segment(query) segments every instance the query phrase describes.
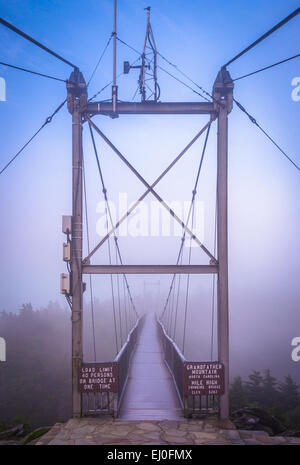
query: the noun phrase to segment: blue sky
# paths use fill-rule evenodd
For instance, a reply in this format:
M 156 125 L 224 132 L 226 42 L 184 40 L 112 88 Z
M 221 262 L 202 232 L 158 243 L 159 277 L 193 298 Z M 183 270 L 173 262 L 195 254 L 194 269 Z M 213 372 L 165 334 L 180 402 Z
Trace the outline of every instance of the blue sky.
M 275 315 L 274 330 L 269 336 L 275 340 L 283 326 L 289 335 L 299 323 L 299 226 L 300 210 L 299 203 L 300 191 L 299 174 L 236 107 L 229 117 L 229 186 L 230 290 L 232 314 L 233 341 L 246 316 L 253 329 L 259 319 L 270 321 L 270 315 Z M 65 302 L 59 294 L 59 273 L 65 270 L 61 257 L 61 215 L 71 213 L 71 118 L 65 108 L 0 178 L 1 216 L 1 308 L 14 311 L 25 301 L 31 301 L 35 307 L 46 304 L 50 299 Z M 140 51 L 143 43 L 145 24 L 144 7 L 151 5 L 152 25 L 159 51 L 210 92 L 220 66 L 300 5 L 298 1 L 188 1 L 151 1 L 119 0 L 118 5 L 118 36 Z M 83 1 L 16 1 L 0 1 L 1 16 L 79 66 L 88 79 L 112 31 L 112 0 Z M 96 116 L 95 121 L 149 181 L 153 181 L 205 122 L 205 117 L 146 117 L 121 117 L 117 120 Z M 291 97 L 293 77 L 300 76 L 300 59 L 235 83 L 234 95 L 299 165 L 299 118 L 300 102 L 294 102 Z M 1 67 L 0 76 L 5 78 L 7 87 L 7 102 L 0 102 L 1 140 L 1 167 L 5 164 L 62 101 L 67 93 L 64 84 Z M 299 53 L 300 21 L 298 17 L 230 66 L 229 70 L 233 78 L 280 60 Z M 1 26 L 0 31 L 2 61 L 66 79 L 71 71 L 67 66 Z M 179 239 L 139 238 L 121 242 L 126 263 L 174 263 L 179 244 Z M 157 190 L 170 201 L 190 198 L 202 141 L 190 153 L 161 184 Z M 127 192 L 131 201 L 143 192 L 143 187 L 99 140 L 110 199 L 117 199 L 118 192 Z M 212 233 L 215 160 L 215 127 L 209 142 L 199 196 L 205 203 L 206 218 L 205 243 L 212 249 Z M 88 134 L 85 134 L 86 166 L 88 182 L 89 216 L 92 233 L 92 244 L 96 242 L 95 226 L 97 219 L 96 207 L 101 194 Z M 160 71 L 161 101 L 194 101 L 199 97 Z M 112 79 L 112 50 L 110 46 L 90 86 L 91 96 Z M 137 74 L 132 70 L 130 75 L 119 77 L 119 98 L 130 101 L 136 88 Z M 122 71 L 122 62 L 138 58 L 134 52 L 118 44 L 118 72 Z M 134 279 L 133 288 L 136 295 L 142 294 L 143 277 Z M 96 293 L 103 298 L 109 297 L 100 280 Z M 100 98 L 111 98 L 109 88 Z M 176 75 L 174 70 L 161 61 L 161 65 Z M 193 291 L 197 290 L 199 284 L 195 281 Z

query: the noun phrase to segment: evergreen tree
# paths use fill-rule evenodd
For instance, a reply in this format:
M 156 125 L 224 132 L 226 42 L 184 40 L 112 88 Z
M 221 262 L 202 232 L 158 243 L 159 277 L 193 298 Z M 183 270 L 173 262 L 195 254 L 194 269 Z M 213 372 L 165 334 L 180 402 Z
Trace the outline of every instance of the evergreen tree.
M 300 404 L 299 387 L 290 375 L 289 375 L 284 378 L 286 380 L 278 386 L 281 394 L 281 401 L 286 409 L 288 410 L 293 409 L 297 407 L 299 407 Z
M 264 376 L 262 380 L 262 390 L 261 394 L 262 396 L 260 400 L 261 404 L 265 407 L 271 407 L 277 404 L 279 399 L 279 394 L 276 387 L 277 387 L 277 381 L 275 377 L 271 376 L 270 370 L 268 369 L 264 371 Z
M 46 308 L 35 310 L 30 303 L 23 304 L 17 313 L 0 311 L 0 335 L 5 338 L 7 350 L 7 361 L 0 364 L 0 429 L 12 425 L 15 417 L 22 418 L 22 422 L 29 422 L 31 428 L 50 425 L 63 419 L 68 420 L 71 415 L 71 324 L 70 313 L 68 309 L 62 309 L 56 302 L 50 302 Z M 113 328 L 113 319 L 109 304 L 102 305 L 96 299 L 94 303 L 95 313 L 95 325 L 97 333 L 102 336 L 97 339 L 98 360 L 104 361 L 113 360 L 115 356 L 114 340 L 111 336 Z M 92 326 L 88 322 L 84 326 L 84 356 L 86 361 L 93 359 Z M 86 315 L 90 314 L 86 305 L 87 310 Z
M 246 389 L 246 393 L 248 398 L 249 403 L 253 404 L 257 406 L 260 406 L 262 401 L 263 395 L 263 378 L 259 371 L 254 370 L 248 377 L 249 381 L 246 381 L 245 385 Z
M 230 401 L 231 411 L 234 411 L 239 409 L 247 405 L 247 397 L 242 379 L 240 376 L 238 376 L 234 378 L 232 383 L 230 387 Z

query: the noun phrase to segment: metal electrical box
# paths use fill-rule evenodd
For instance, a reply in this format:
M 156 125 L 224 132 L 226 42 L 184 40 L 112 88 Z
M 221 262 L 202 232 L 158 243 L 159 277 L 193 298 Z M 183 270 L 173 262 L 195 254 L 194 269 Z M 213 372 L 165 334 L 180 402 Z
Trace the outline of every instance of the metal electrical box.
M 63 215 L 62 218 L 62 232 L 66 234 L 71 234 L 72 232 L 72 216 Z
M 69 274 L 61 273 L 60 278 L 60 293 L 63 294 L 70 294 L 70 276 Z
M 63 243 L 63 260 L 67 262 L 70 262 L 71 258 L 71 244 L 69 243 Z
M 123 70 L 124 74 L 129 74 L 130 68 L 130 63 L 128 61 L 124 61 L 123 66 Z

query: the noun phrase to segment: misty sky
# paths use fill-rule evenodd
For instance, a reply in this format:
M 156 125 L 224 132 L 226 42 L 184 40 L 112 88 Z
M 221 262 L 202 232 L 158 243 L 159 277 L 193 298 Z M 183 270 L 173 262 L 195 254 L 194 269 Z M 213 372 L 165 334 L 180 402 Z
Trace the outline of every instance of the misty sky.
M 238 109 L 234 108 L 229 117 L 229 254 L 231 349 L 244 362 L 260 349 L 267 365 L 272 357 L 270 348 L 283 347 L 284 355 L 282 364 L 289 364 L 290 340 L 300 334 L 299 304 L 300 248 L 299 232 L 300 222 L 300 174 Z M 65 107 L 0 178 L 1 216 L 1 309 L 15 311 L 26 301 L 37 307 L 47 304 L 50 299 L 66 304 L 59 292 L 59 273 L 65 271 L 62 255 L 61 215 L 71 214 L 71 118 Z M 118 0 L 118 36 L 138 50 L 142 48 L 145 26 L 144 6 L 152 5 L 152 25 L 159 51 L 210 92 L 219 67 L 300 5 L 297 1 L 266 0 L 247 2 L 228 0 L 196 1 Z M 100 0 L 0 1 L 1 16 L 79 66 L 87 81 L 112 31 L 112 1 Z M 124 116 L 114 120 L 98 116 L 94 120 L 148 181 L 153 181 L 208 120 L 205 116 L 182 117 Z M 234 95 L 299 165 L 299 119 L 300 103 L 292 100 L 292 79 L 300 74 L 300 58 L 235 83 Z M 64 99 L 66 92 L 64 84 L 1 67 L 0 76 L 6 78 L 7 102 L 0 102 L 1 134 L 1 168 Z M 299 16 L 228 68 L 234 78 L 299 53 L 300 21 Z M 71 70 L 67 66 L 0 26 L 1 61 L 67 79 Z M 124 263 L 175 263 L 180 242 L 179 237 L 119 238 Z M 169 202 L 190 200 L 203 142 L 203 137 L 157 187 L 157 191 Z M 109 199 L 116 201 L 120 192 L 127 193 L 130 203 L 145 191 L 144 187 L 96 136 Z M 204 206 L 204 243 L 212 251 L 215 196 L 216 128 L 214 124 L 211 132 L 197 196 Z M 99 216 L 97 205 L 103 198 L 88 132 L 85 128 L 84 139 L 89 221 L 92 245 L 97 243 L 96 226 Z M 199 276 L 192 279 L 191 292 L 191 316 L 208 335 L 210 320 L 211 279 Z M 200 101 L 199 97 L 160 71 L 161 101 Z M 112 80 L 112 43 L 89 87 L 89 97 Z M 158 305 L 164 303 L 171 277 L 130 276 L 134 296 L 143 296 L 145 283 L 161 281 Z M 129 75 L 119 77 L 119 99 L 131 100 L 137 86 L 138 71 L 132 70 Z M 95 277 L 95 296 L 106 301 L 110 292 L 107 278 Z M 137 53 L 118 43 L 118 73 L 122 72 L 123 60 L 137 60 Z M 107 263 L 107 248 L 94 256 L 93 263 Z M 193 249 L 193 263 L 208 263 L 200 250 Z M 159 64 L 180 78 L 176 71 L 160 59 Z M 107 99 L 112 96 L 110 87 L 98 98 Z

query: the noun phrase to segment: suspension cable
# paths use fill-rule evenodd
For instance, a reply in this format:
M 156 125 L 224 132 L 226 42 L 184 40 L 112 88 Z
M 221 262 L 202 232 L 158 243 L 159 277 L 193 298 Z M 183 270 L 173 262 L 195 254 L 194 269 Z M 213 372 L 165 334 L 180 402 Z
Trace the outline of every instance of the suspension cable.
M 126 302 L 127 302 L 126 306 L 128 309 L 128 319 L 129 331 L 128 331 L 129 333 L 132 327 L 131 316 L 130 301 L 128 293 L 124 294 L 126 295 Z
M 172 287 L 175 279 L 175 275 L 174 273 L 171 282 L 171 284 L 169 290 L 165 304 L 163 308 L 163 310 L 160 317 L 162 319 L 166 311 L 168 303 L 169 303 L 170 296 L 172 291 Z M 177 257 L 176 264 L 177 265 L 178 265 L 181 255 L 183 248 L 185 233 L 181 239 L 181 243 L 179 252 Z M 189 214 L 188 216 L 187 223 L 189 220 Z
M 169 310 L 167 322 L 167 328 L 166 328 L 169 335 L 171 335 L 172 322 L 173 318 L 174 300 L 174 292 L 176 281 L 176 276 L 175 274 L 174 281 L 174 286 L 172 286 L 170 299 L 169 304 Z
M 231 80 L 234 82 L 256 74 L 261 72 L 267 70 L 284 63 L 294 59 L 300 57 L 300 54 L 298 54 L 293 56 L 275 63 L 247 74 Z
M 179 299 L 181 283 L 181 279 L 182 275 L 180 273 L 179 275 L 178 284 L 176 301 L 175 314 L 174 328 L 173 335 L 173 339 L 175 342 L 176 338 L 177 321 L 178 315 Z M 180 265 L 182 265 L 183 259 L 183 253 L 181 253 Z
M 299 172 L 300 168 L 287 154 L 275 141 L 259 124 L 254 117 L 250 115 L 247 111 L 237 100 L 233 99 L 236 104 L 241 111 L 247 115 L 251 122 L 259 128 L 261 132 L 263 132 L 265 135 L 277 148 L 287 159 Z
M 58 54 L 42 44 L 33 38 L 14 26 L 2 18 L 0 18 L 0 24 L 4 25 L 6 27 L 37 46 L 53 56 L 57 58 L 61 61 L 67 64 L 73 68 L 78 70 L 78 67 L 67 60 Z
M 111 273 L 110 278 L 111 286 L 112 302 L 113 312 L 114 330 L 115 334 L 116 352 L 117 354 L 119 351 L 118 341 L 117 328 L 116 307 L 115 304 L 115 298 L 114 287 L 113 276 Z M 110 244 L 110 240 L 108 240 L 108 248 L 109 262 L 111 265 L 112 261 L 111 250 Z M 106 219 L 107 229 L 108 227 L 108 218 L 107 207 L 106 205 L 105 210 Z M 121 345 L 120 348 L 121 350 Z
M 87 203 L 86 182 L 84 158 L 82 155 L 83 178 L 84 194 L 85 215 L 86 223 L 87 244 L 88 252 L 90 249 L 90 240 L 89 231 L 88 214 Z M 94 303 L 93 292 L 92 277 L 93 276 L 89 275 L 90 293 L 91 305 L 92 327 L 93 342 L 94 358 L 95 363 L 97 359 L 96 346 L 95 330 L 94 313 Z
M 169 303 L 170 298 L 175 280 L 176 274 L 174 273 L 172 278 L 171 283 L 167 297 L 161 317 L 162 318 L 164 314 Z M 186 235 L 184 231 L 182 238 L 181 239 L 181 243 L 179 251 L 176 262 L 176 266 L 177 264 L 178 266 L 180 259 L 182 264 L 182 262 L 183 248 L 185 240 L 185 237 Z M 189 223 L 189 219 L 191 214 L 194 200 L 192 199 L 189 209 L 189 212 L 187 218 L 187 224 Z
M 122 320 L 121 309 L 120 290 L 119 275 L 118 273 L 116 277 L 117 279 L 117 285 L 118 303 L 119 321 L 120 340 L 121 346 L 122 348 L 123 344 L 123 337 L 122 332 L 123 334 L 122 327 Z M 118 251 L 116 246 L 116 264 L 118 264 Z
M 169 327 L 170 312 L 171 308 L 171 299 L 169 299 L 168 304 L 166 315 L 166 330 L 168 333 L 169 329 L 168 329 Z M 172 290 L 170 287 L 170 292 L 172 292 Z
M 22 147 L 10 160 L 1 170 L 0 173 L 0 176 L 10 165 L 23 151 L 29 144 L 39 133 L 47 124 L 51 123 L 51 122 L 53 118 L 60 110 L 64 105 L 66 102 L 66 98 L 56 109 L 50 116 L 46 118 L 45 122 L 43 124 L 34 134 Z
M 112 225 L 113 227 L 113 221 L 107 195 L 107 190 L 105 186 L 103 175 L 101 168 L 97 149 L 91 124 L 89 122 L 89 126 L 93 147 L 97 164 L 100 177 L 102 186 L 102 191 L 104 195 L 105 200 L 108 214 Z M 123 274 L 123 277 L 126 283 L 127 291 L 129 295 L 132 305 L 137 317 L 138 317 L 132 298 L 127 278 L 125 274 Z M 121 266 L 123 263 L 117 237 L 114 232 L 114 234 L 115 244 L 119 259 Z M 108 226 L 108 220 L 107 222 L 107 228 Z
M 125 285 L 125 281 L 123 278 L 123 298 L 124 304 L 125 322 L 125 332 L 126 330 L 125 334 L 128 335 L 129 332 L 128 327 L 128 319 L 127 310 L 126 293 Z
M 208 140 L 209 135 L 210 131 L 210 126 L 208 126 L 204 143 L 201 156 L 197 173 L 193 191 L 192 192 L 192 197 L 187 217 L 186 223 L 188 224 L 189 222 L 190 217 L 192 213 L 192 208 L 195 198 L 197 192 L 197 188 L 201 171 Z M 183 250 L 184 240 L 185 242 L 186 231 L 184 230 L 181 240 L 181 242 L 179 252 L 177 258 L 176 265 L 178 265 Z M 172 279 L 170 288 L 164 308 L 160 318 L 162 318 L 166 309 L 170 296 L 175 278 L 175 274 L 174 274 Z
M 96 160 L 99 174 L 102 186 L 102 191 L 104 196 L 105 202 L 105 207 L 106 223 L 107 231 L 109 226 L 108 214 L 108 210 L 109 206 L 107 199 L 107 193 L 104 182 L 102 171 L 99 160 L 98 153 L 95 143 L 92 131 L 91 126 L 89 126 L 91 137 L 95 155 Z M 115 297 L 113 277 L 114 276 L 110 275 L 111 288 L 112 300 L 113 314 L 114 328 L 115 336 L 116 352 L 118 353 L 119 351 L 116 316 Z M 110 242 L 108 239 L 108 251 L 109 263 L 112 264 L 112 258 L 111 251 Z M 121 349 L 121 344 L 120 347 Z
M 63 83 L 67 82 L 67 80 L 52 76 L 38 72 L 21 67 L 2 62 L 0 62 L 0 65 L 10 67 L 10 68 L 18 70 L 43 77 L 58 81 L 65 82 Z
M 175 295 L 176 283 L 177 279 L 177 275 L 175 275 L 172 296 L 170 303 L 170 316 L 169 333 L 170 337 L 172 332 L 173 318 L 173 314 L 175 313 L 174 309 Z
M 188 273 L 187 278 L 186 294 L 185 305 L 184 320 L 183 335 L 182 352 L 184 355 L 185 351 L 186 329 L 187 319 L 188 309 L 189 297 L 190 277 L 190 273 L 189 275 Z M 192 208 L 192 214 L 191 225 L 193 229 L 194 223 L 194 211 L 195 211 L 194 207 L 195 205 L 193 201 Z M 189 266 L 191 263 L 191 255 L 192 247 L 191 238 L 190 240 L 189 257 L 188 262 Z
M 254 47 L 268 37 L 273 33 L 284 25 L 300 13 L 300 7 L 295 10 L 289 15 L 264 34 L 233 58 L 226 63 L 226 64 L 221 67 L 224 68 L 228 66 L 235 61 Z

